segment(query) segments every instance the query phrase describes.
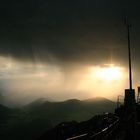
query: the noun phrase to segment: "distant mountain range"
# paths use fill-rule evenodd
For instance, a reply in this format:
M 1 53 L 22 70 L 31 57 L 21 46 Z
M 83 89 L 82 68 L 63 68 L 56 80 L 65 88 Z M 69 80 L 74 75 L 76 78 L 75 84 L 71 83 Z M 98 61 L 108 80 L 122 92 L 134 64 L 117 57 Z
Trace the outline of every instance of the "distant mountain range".
M 31 103 L 24 107 L 24 109 L 34 116 L 43 116 L 48 119 L 51 120 L 52 124 L 55 125 L 63 121 L 74 121 L 72 120 L 79 121 L 83 121 L 90 118 L 95 115 L 98 114 L 100 114 L 104 112 L 112 112 L 114 111 L 115 103 L 107 99 L 97 97 L 99 98 L 95 98 L 81 101 L 76 99 L 73 99 L 61 102 L 52 102 L 41 100 L 37 100 Z
M 4 106 L 0 105 L 0 114 L 4 114 L 0 117 L 0 133 L 2 137 L 4 140 L 8 140 L 10 138 L 16 140 L 18 139 L 23 140 L 32 140 L 36 138 L 41 135 L 49 129 L 62 122 L 73 121 L 78 121 L 78 122 L 87 120 L 91 118 L 95 115 L 97 114 L 101 114 L 107 112 L 113 112 L 116 105 L 115 102 L 113 102 L 105 98 L 94 98 L 92 99 L 85 100 L 81 101 L 76 99 L 73 99 L 61 102 L 52 102 L 46 101 L 43 99 L 39 99 L 25 106 L 18 108 L 11 109 Z

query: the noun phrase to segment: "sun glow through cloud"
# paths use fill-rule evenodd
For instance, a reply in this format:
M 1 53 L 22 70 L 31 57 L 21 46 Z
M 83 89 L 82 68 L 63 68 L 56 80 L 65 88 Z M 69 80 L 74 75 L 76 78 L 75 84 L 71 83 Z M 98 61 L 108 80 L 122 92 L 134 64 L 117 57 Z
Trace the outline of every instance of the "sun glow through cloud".
M 121 68 L 113 65 L 110 65 L 106 67 L 99 67 L 99 68 L 95 73 L 95 74 L 97 77 L 98 78 L 102 79 L 100 80 L 109 81 L 120 80 L 122 72 L 121 73 Z
M 82 87 L 83 90 L 85 90 L 85 93 L 89 93 L 89 96 L 96 97 L 106 97 L 106 98 L 115 100 L 118 94 L 123 94 L 123 90 L 127 85 L 127 72 L 125 68 L 123 67 L 111 64 L 107 64 L 109 65 L 102 65 L 104 66 L 97 65 L 99 66 L 94 66 L 87 68 L 89 69 L 87 73 L 83 79 L 80 84 L 80 88 Z

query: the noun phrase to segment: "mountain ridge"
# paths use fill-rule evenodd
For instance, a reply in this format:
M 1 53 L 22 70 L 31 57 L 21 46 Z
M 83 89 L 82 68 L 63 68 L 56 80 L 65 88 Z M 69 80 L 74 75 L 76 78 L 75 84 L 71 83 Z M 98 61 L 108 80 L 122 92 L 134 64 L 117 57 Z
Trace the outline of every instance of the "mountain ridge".
M 9 126 L 6 128 L 2 128 L 0 129 L 3 134 L 3 139 L 12 139 L 19 140 L 17 139 L 26 140 L 30 140 L 34 139 L 38 137 L 48 130 L 63 122 L 72 122 L 72 121 L 76 122 L 80 122 L 88 120 L 94 116 L 98 114 L 102 114 L 108 112 L 113 112 L 116 105 L 115 102 L 113 102 L 107 99 L 103 98 L 96 98 L 92 99 L 82 100 L 72 99 L 64 101 L 58 102 L 50 102 L 43 99 L 39 99 L 25 106 L 20 107 L 16 108 L 8 108 L 0 105 L 1 111 L 1 112 L 5 112 L 5 114 L 2 120 L 1 122 L 0 120 L 0 125 L 5 124 L 2 126 Z M 7 129 L 7 130 L 5 134 L 5 129 Z M 33 132 L 38 132 L 36 133 Z
M 96 102 L 103 101 L 115 103 L 115 102 L 106 98 L 102 97 L 92 97 L 94 98 L 83 99 L 85 100 L 74 99 L 76 98 L 69 99 L 62 101 L 50 101 L 44 98 L 40 98 L 36 100 L 32 101 L 32 102 L 25 105 L 23 106 L 28 106 L 38 104 L 38 105 L 41 104 L 47 103 L 45 104 L 50 103 L 64 103 L 68 102 L 66 103 L 72 102 L 70 103 L 79 102 Z

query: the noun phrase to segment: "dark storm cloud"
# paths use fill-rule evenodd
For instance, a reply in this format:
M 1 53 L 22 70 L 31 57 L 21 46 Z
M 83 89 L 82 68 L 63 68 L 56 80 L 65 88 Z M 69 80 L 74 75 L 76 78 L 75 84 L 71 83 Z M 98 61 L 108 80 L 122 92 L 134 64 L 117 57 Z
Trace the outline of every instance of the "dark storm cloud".
M 140 44 L 138 37 L 140 32 L 140 28 L 138 27 L 140 19 L 139 18 L 139 2 L 124 0 L 113 1 L 111 0 L 74 0 L 68 1 L 60 0 L 62 1 L 42 0 L 33 0 L 12 1 L 8 0 L 1 3 L 0 8 L 0 14 L 1 20 L 0 27 L 1 31 L 0 36 L 0 53 L 5 56 L 10 55 L 17 59 L 25 61 L 25 60 L 32 61 L 36 60 L 36 56 L 40 61 L 53 61 L 57 59 L 62 62 L 73 62 L 78 61 L 88 63 L 100 61 L 109 60 L 109 56 L 112 55 L 114 60 L 122 60 L 127 49 L 126 47 L 127 43 L 126 39 L 125 28 L 123 21 L 123 17 L 128 14 L 134 25 L 133 33 L 133 37 L 136 41 L 136 45 Z M 138 52 L 139 48 L 135 47 L 136 52 Z
M 122 93 L 122 89 L 127 88 L 127 70 L 125 69 L 127 64 L 127 35 L 126 28 L 124 24 L 124 18 L 127 14 L 132 24 L 131 37 L 134 70 L 134 85 L 140 85 L 138 73 L 139 73 L 140 47 L 139 35 L 140 33 L 140 21 L 139 17 L 140 11 L 139 9 L 140 5 L 138 1 L 126 0 L 5 0 L 0 2 L 0 90 L 2 94 L 7 100 L 15 102 L 27 102 L 36 98 L 43 97 L 52 99 L 61 100 L 72 98 L 78 98 L 83 99 L 95 96 L 109 96 L 112 98 L 116 97 L 118 93 Z M 116 84 L 112 83 L 108 84 L 106 82 L 102 82 L 94 75 L 94 71 L 96 71 L 110 63 L 113 63 L 122 70 L 122 78 Z

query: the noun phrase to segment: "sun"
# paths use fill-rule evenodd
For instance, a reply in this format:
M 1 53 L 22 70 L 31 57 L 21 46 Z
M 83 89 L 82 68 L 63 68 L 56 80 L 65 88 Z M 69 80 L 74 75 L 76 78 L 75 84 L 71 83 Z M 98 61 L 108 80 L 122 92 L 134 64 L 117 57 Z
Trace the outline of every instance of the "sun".
M 107 81 L 112 81 L 119 80 L 121 77 L 121 68 L 116 66 L 112 64 L 107 65 L 109 66 L 100 67 L 97 69 L 95 73 L 96 77 L 102 80 Z

